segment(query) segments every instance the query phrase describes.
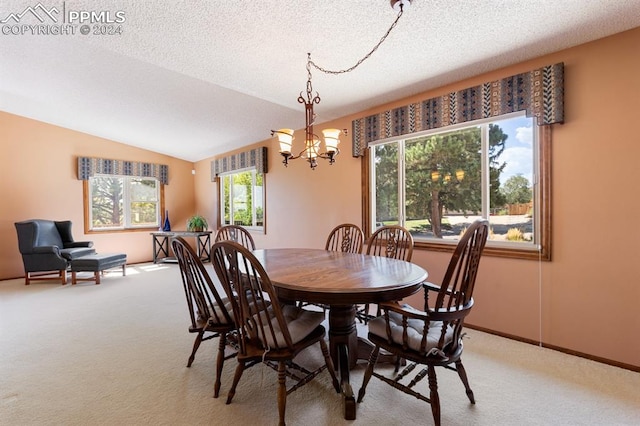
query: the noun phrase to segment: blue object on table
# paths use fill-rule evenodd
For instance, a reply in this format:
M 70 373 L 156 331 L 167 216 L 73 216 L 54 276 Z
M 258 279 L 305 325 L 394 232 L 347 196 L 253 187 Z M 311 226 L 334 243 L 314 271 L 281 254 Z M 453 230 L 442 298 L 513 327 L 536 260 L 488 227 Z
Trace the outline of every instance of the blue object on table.
M 163 227 L 163 231 L 168 232 L 172 231 L 171 230 L 170 219 L 169 221 L 168 211 L 166 211 L 165 214 L 165 219 Z

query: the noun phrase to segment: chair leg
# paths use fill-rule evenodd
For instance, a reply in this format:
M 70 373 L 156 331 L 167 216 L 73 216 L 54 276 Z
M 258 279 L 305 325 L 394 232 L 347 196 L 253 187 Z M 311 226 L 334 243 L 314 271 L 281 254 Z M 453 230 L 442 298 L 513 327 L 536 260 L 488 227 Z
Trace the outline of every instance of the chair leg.
M 226 404 L 230 404 L 235 394 L 236 388 L 245 368 L 245 362 L 243 361 L 238 360 L 238 364 L 235 371 L 233 382 L 228 394 Z
M 380 349 L 380 347 L 376 345 L 371 353 L 365 373 L 362 385 L 359 391 L 358 396 L 357 402 L 359 403 L 363 400 L 365 393 L 367 385 L 372 375 L 374 367 L 377 361 L 378 356 Z
M 337 393 L 341 392 L 340 384 L 337 378 L 335 368 L 331 359 L 329 351 L 326 343 L 324 339 L 319 340 L 319 341 L 324 358 L 327 369 L 332 379 L 333 384 L 335 389 Z
M 437 387 L 437 380 L 436 376 L 435 367 L 431 365 L 427 366 L 428 374 L 428 379 L 430 391 L 430 402 L 435 425 L 440 426 L 441 423 L 440 418 L 440 405 L 438 392 Z
M 401 366 L 406 365 L 406 360 L 400 356 L 395 356 L 394 369 L 394 374 L 397 374 L 399 371 Z
M 475 400 L 473 392 L 470 387 L 467 376 L 466 371 L 460 359 L 455 362 L 457 372 L 466 389 L 466 393 L 471 403 L 475 405 Z
M 25 272 L 25 285 L 30 285 L 32 280 L 51 280 L 54 278 L 52 277 L 53 273 L 49 272 L 40 273 L 34 272 L 32 277 L 31 272 Z M 62 285 L 67 285 L 67 277 L 66 270 L 59 270 L 57 275 L 60 280 Z
M 366 303 L 368 304 L 364 304 L 364 306 L 362 310 L 357 310 L 356 316 L 358 320 L 365 324 L 366 324 L 372 319 L 381 315 L 382 314 L 379 305 L 376 305 L 376 312 L 374 316 L 369 313 L 370 309 L 370 304 Z
M 278 387 L 277 396 L 278 402 L 279 422 L 279 426 L 284 426 L 285 424 L 286 399 L 287 395 L 286 384 L 286 361 L 279 361 L 278 366 Z
M 363 312 L 361 320 L 364 324 L 367 324 L 370 318 L 369 317 L 369 310 L 370 306 L 367 302 L 367 304 L 365 304 L 362 312 Z
M 193 347 L 192 352 L 188 360 L 187 367 L 190 367 L 194 361 L 195 355 L 203 339 L 204 331 L 200 331 L 196 337 Z
M 226 339 L 227 333 L 225 332 L 220 333 L 219 342 L 218 353 L 216 363 L 216 373 L 214 387 L 214 398 L 218 398 L 221 386 L 221 378 L 223 367 L 225 355 Z

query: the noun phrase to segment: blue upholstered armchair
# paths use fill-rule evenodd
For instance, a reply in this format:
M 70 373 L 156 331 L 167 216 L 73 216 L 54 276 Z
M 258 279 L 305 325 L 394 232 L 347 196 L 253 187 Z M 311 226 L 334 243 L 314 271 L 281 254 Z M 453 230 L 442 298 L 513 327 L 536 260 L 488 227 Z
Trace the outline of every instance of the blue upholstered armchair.
M 29 285 L 31 280 L 46 279 L 51 279 L 54 273 L 61 279 L 62 284 L 66 284 L 66 273 L 70 260 L 89 254 L 95 254 L 92 241 L 74 241 L 71 230 L 72 221 L 56 221 L 35 219 L 15 223 L 18 238 L 19 248 L 23 261 L 25 273 L 25 285 Z

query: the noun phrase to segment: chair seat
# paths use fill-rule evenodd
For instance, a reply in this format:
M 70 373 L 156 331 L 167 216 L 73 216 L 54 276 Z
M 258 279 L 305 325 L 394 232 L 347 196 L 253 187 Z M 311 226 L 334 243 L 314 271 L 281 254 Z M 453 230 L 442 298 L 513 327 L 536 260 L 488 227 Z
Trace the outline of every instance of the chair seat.
M 407 321 L 407 334 L 408 346 L 415 351 L 420 351 L 420 346 L 422 343 L 422 336 L 424 333 L 425 324 L 428 324 L 427 341 L 425 351 L 428 355 L 433 349 L 437 350 L 438 342 L 440 338 L 443 324 L 442 321 L 434 321 L 426 322 L 422 319 L 409 318 Z M 402 315 L 396 312 L 389 312 L 389 326 L 391 330 L 391 340 L 395 343 L 402 345 L 404 329 L 402 323 Z M 369 332 L 383 338 L 387 338 L 386 320 L 382 317 L 378 317 L 369 321 Z M 453 339 L 453 328 L 449 326 L 445 336 L 444 346 Z M 404 305 L 403 308 L 414 313 L 419 311 L 408 305 Z
M 230 315 L 233 319 L 232 302 L 226 297 L 222 297 L 220 303 L 216 302 L 212 303 L 209 307 L 211 312 L 208 312 L 204 315 L 200 312 L 197 313 L 198 321 L 203 321 L 208 318 L 208 324 L 222 325 L 227 323 L 223 311 L 226 310 Z
M 305 310 L 292 305 L 283 305 L 281 309 L 291 337 L 293 345 L 297 343 L 306 337 L 324 321 L 325 317 L 324 312 L 317 312 Z M 275 345 L 271 333 L 265 328 L 265 333 L 267 341 L 262 343 L 269 347 L 283 347 L 287 345 L 278 323 L 276 321 L 274 324 Z M 275 314 L 271 305 L 265 313 L 273 320 Z M 264 317 L 265 311 L 259 315 Z
M 197 317 L 199 322 L 204 323 L 208 322 L 209 325 L 220 325 L 229 324 L 226 320 L 224 316 L 223 310 L 226 310 L 233 319 L 233 304 L 228 297 L 221 297 L 220 304 L 216 301 L 209 306 L 210 310 L 206 315 L 203 315 L 199 312 L 197 312 Z M 248 295 L 248 300 L 252 300 L 252 296 Z M 210 318 L 206 319 L 207 318 L 210 314 Z M 268 304 L 271 302 L 265 302 Z
M 76 247 L 72 248 L 60 248 L 60 255 L 64 258 L 68 260 L 72 260 L 76 259 L 90 255 L 96 254 L 95 249 L 87 247 Z
M 426 322 L 419 319 L 407 319 L 407 338 L 409 348 L 419 353 Z M 432 321 L 428 323 L 427 341 L 425 351 L 428 355 L 433 351 L 439 351 L 437 349 L 443 325 L 442 321 Z M 389 312 L 389 324 L 391 331 L 391 338 L 394 343 L 401 345 L 403 344 L 403 335 L 404 331 L 402 321 L 402 316 L 395 312 Z M 377 317 L 369 321 L 369 332 L 382 338 L 387 338 L 386 323 L 384 317 Z M 445 342 L 442 346 L 446 346 L 453 338 L 453 328 L 449 326 L 445 336 Z M 403 307 L 408 310 L 414 310 L 409 306 Z

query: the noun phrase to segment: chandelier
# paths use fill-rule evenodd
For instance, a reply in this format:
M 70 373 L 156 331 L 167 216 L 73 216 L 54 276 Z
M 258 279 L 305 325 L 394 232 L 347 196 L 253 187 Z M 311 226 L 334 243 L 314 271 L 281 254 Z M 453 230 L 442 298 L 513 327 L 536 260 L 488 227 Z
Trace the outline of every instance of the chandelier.
M 308 59 L 306 68 L 308 75 L 306 93 L 306 99 L 301 92 L 297 102 L 305 104 L 305 146 L 301 152 L 297 155 L 292 155 L 293 133 L 293 129 L 286 129 L 272 130 L 271 135 L 277 135 L 281 155 L 284 157 L 283 162 L 286 167 L 289 160 L 294 160 L 300 158 L 306 159 L 313 170 L 317 165 L 317 158 L 328 159 L 330 164 L 335 163 L 335 157 L 339 152 L 338 146 L 339 142 L 339 137 L 341 133 L 347 134 L 346 129 L 342 130 L 336 129 L 326 129 L 322 130 L 325 140 L 326 152 L 319 152 L 320 144 L 320 139 L 314 132 L 313 126 L 316 116 L 314 112 L 314 104 L 320 104 L 320 98 L 317 92 L 313 95 L 311 68 L 313 64 L 310 53 L 308 53 Z
M 301 91 L 297 101 L 305 105 L 305 134 L 304 147 L 294 156 L 293 151 L 294 129 L 284 128 L 271 131 L 271 136 L 275 135 L 278 139 L 280 148 L 279 152 L 283 157 L 283 165 L 288 166 L 288 161 L 300 158 L 305 159 L 313 170 L 318 166 L 317 158 L 329 160 L 330 165 L 335 162 L 335 158 L 339 153 L 340 134 L 347 134 L 347 129 L 326 129 L 322 130 L 324 138 L 325 151 L 321 152 L 320 139 L 314 132 L 314 124 L 316 117 L 314 110 L 314 104 L 320 104 L 320 97 L 318 93 L 313 94 L 311 67 L 327 74 L 338 74 L 347 73 L 353 70 L 372 55 L 385 40 L 391 31 L 396 25 L 403 13 L 404 8 L 410 4 L 412 0 L 390 0 L 391 7 L 399 13 L 394 22 L 372 50 L 351 67 L 343 70 L 332 71 L 319 66 L 312 61 L 310 52 L 308 55 L 306 68 L 307 72 L 306 98 Z

